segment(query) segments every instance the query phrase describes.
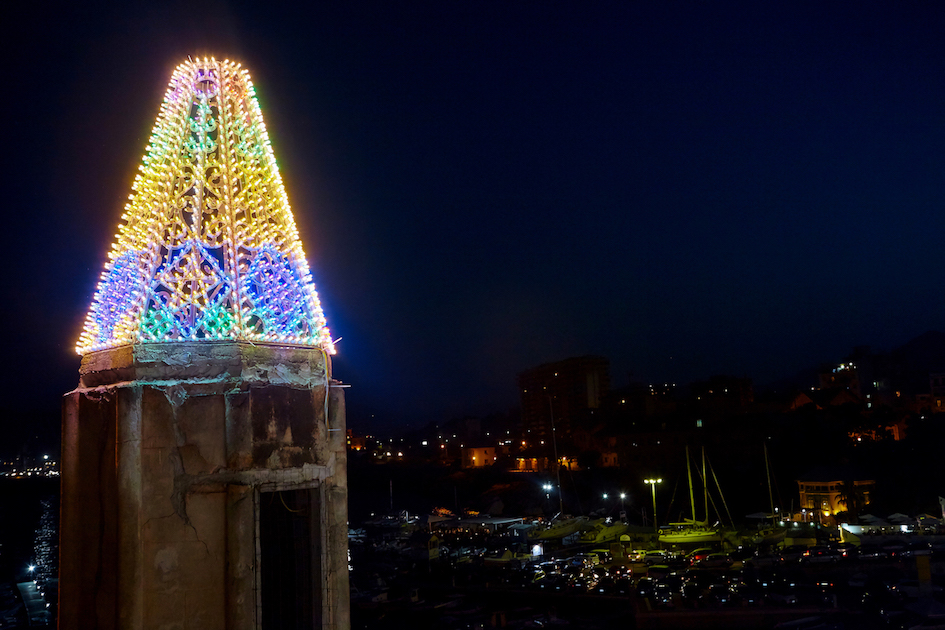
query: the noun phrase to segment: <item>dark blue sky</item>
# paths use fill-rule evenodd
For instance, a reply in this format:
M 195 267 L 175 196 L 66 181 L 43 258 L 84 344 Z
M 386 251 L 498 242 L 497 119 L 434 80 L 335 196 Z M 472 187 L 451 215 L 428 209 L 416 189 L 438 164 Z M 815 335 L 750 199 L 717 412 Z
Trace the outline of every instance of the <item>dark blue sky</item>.
M 517 403 L 515 375 L 527 367 L 581 353 L 610 357 L 614 386 L 629 378 L 687 381 L 725 372 L 770 382 L 822 361 L 839 359 L 859 343 L 890 349 L 927 330 L 945 328 L 945 212 L 945 11 L 933 3 L 795 3 L 779 8 L 763 2 L 497 2 L 313 3 L 306 9 L 273 8 L 260 3 L 23 4 L 3 10 L 6 231 L 3 326 L 9 336 L 7 368 L 18 389 L 2 406 L 57 420 L 59 397 L 77 382 L 76 339 L 172 69 L 190 53 L 238 59 L 250 70 L 332 332 L 341 338 L 335 374 L 349 383 L 349 424 L 400 426 L 506 409 Z

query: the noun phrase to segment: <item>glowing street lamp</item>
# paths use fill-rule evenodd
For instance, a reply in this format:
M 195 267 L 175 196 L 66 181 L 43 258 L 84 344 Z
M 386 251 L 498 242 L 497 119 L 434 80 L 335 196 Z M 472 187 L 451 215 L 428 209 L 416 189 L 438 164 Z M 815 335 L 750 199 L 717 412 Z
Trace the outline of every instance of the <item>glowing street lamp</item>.
M 655 531 L 659 532 L 658 531 L 657 517 L 656 502 L 656 485 L 662 483 L 662 478 L 650 479 L 646 479 L 643 481 L 651 487 L 653 503 L 653 518 Z

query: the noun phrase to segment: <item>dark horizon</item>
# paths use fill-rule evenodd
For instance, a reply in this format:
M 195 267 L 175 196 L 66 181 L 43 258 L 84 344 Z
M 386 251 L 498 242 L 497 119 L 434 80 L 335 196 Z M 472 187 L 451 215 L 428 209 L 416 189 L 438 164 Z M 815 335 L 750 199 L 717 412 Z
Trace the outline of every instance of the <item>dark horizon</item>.
M 634 379 L 632 375 L 622 379 L 611 372 L 611 390 L 619 389 L 634 383 L 661 382 L 672 383 L 684 392 L 690 385 L 717 376 L 732 376 L 751 379 L 755 395 L 796 393 L 816 384 L 817 372 L 822 366 L 838 362 L 852 355 L 856 349 L 868 348 L 870 352 L 879 354 L 899 352 L 903 346 L 892 348 L 879 348 L 866 344 L 858 344 L 846 352 L 833 358 L 813 360 L 801 370 L 765 383 L 758 383 L 751 375 L 717 374 L 708 374 L 689 381 L 670 378 L 666 381 L 653 379 Z M 59 417 L 37 409 L 20 410 L 0 407 L 0 415 L 16 418 L 18 422 L 12 424 L 9 434 L 14 438 L 0 449 L 0 456 L 14 456 L 21 450 L 29 450 L 28 455 L 39 455 L 32 452 L 33 446 L 55 453 L 58 448 Z M 503 408 L 496 407 L 480 413 L 461 413 L 413 422 L 408 421 L 394 426 L 387 425 L 372 418 L 370 409 L 360 409 L 356 418 L 349 415 L 348 428 L 354 429 L 358 435 L 373 434 L 379 437 L 399 437 L 437 423 L 441 425 L 456 420 L 473 417 L 485 417 L 518 413 L 520 403 L 517 384 L 513 382 L 510 387 L 515 390 L 516 398 L 511 404 Z M 911 345 L 931 337 L 941 345 L 945 333 L 938 331 L 928 331 L 907 341 Z M 518 373 L 540 366 L 534 365 L 521 369 Z M 553 363 L 570 357 L 562 357 L 548 363 Z

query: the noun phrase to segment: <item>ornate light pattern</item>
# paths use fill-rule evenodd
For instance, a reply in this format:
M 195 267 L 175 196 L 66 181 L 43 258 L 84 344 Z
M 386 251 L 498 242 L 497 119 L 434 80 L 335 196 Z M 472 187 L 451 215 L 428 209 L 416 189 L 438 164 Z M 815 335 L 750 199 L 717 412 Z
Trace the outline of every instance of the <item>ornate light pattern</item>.
M 135 343 L 200 340 L 247 340 L 320 347 L 333 353 L 332 343 L 248 73 L 234 62 L 203 59 L 184 62 L 174 72 L 113 245 L 76 349 L 79 354 Z

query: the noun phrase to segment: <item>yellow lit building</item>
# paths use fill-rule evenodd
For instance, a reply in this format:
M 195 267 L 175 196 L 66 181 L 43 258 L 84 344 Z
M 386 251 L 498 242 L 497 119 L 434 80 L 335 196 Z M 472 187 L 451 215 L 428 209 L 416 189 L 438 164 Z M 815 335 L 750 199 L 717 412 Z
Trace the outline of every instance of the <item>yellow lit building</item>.
M 462 466 L 465 468 L 473 468 L 489 466 L 493 465 L 497 459 L 498 455 L 496 451 L 496 447 L 480 447 L 476 448 L 462 448 Z
M 844 496 L 844 480 L 851 481 L 849 474 L 837 474 L 837 471 L 816 471 L 797 481 L 800 499 L 800 508 L 807 511 L 809 518 L 821 520 L 826 517 L 834 516 L 839 512 L 849 511 L 851 507 L 862 509 L 870 502 L 870 494 L 875 484 L 875 480 L 859 479 L 853 478 L 852 480 L 857 506 L 847 506 Z

